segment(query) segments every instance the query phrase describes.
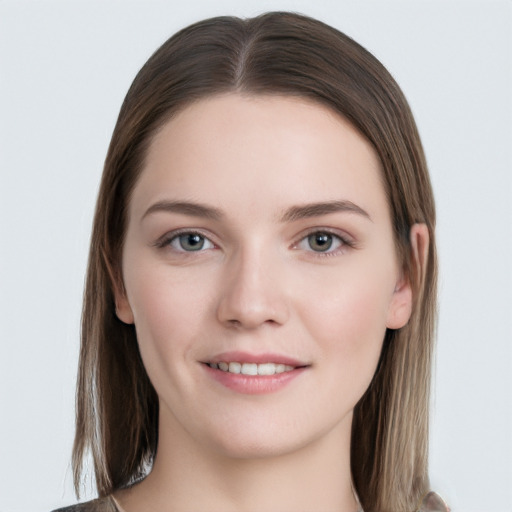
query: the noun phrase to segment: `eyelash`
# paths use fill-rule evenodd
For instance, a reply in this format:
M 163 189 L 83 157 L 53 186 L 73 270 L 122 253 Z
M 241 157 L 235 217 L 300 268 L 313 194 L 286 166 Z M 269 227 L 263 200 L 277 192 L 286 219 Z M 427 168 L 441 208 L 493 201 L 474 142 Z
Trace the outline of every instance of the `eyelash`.
M 200 237 L 205 241 L 207 241 L 213 246 L 212 248 L 217 246 L 210 240 L 210 238 L 201 232 L 196 230 L 191 230 L 183 229 L 185 230 L 176 231 L 169 233 L 165 235 L 160 239 L 155 242 L 155 246 L 160 249 L 170 246 L 172 247 L 172 243 L 175 241 L 179 241 L 180 237 L 185 235 L 192 236 L 196 235 Z M 175 251 L 186 254 L 189 253 L 199 252 L 203 252 L 202 246 L 198 251 L 188 251 L 182 248 L 181 250 L 173 247 Z
M 316 251 L 311 248 L 305 250 L 317 257 L 328 257 L 337 255 L 342 251 L 348 248 L 353 248 L 355 244 L 345 236 L 343 236 L 328 229 L 319 229 L 317 228 L 308 232 L 300 238 L 297 242 L 292 245 L 292 249 L 300 249 L 300 244 L 304 242 L 307 243 L 309 238 L 314 235 L 326 235 L 331 236 L 334 242 L 336 239 L 339 245 L 333 250 L 329 247 L 324 251 Z M 206 249 L 216 248 L 215 243 L 211 241 L 209 237 L 197 230 L 189 230 L 185 229 L 179 231 L 171 232 L 155 242 L 153 245 L 160 249 L 171 246 L 174 241 L 179 241 L 180 237 L 185 235 L 192 236 L 196 235 L 200 237 L 205 241 L 209 242 L 213 246 Z M 173 247 L 176 252 L 187 254 L 198 252 L 204 252 L 203 246 L 196 251 Z
M 314 235 L 329 235 L 333 240 L 337 240 L 339 245 L 334 249 L 329 248 L 325 251 L 316 251 L 311 248 L 307 252 L 311 253 L 314 257 L 318 257 L 322 258 L 336 256 L 348 248 L 352 248 L 356 245 L 349 238 L 331 230 L 327 229 L 316 228 L 301 236 L 298 242 L 293 245 L 293 249 L 300 249 L 299 245 L 302 243 L 308 243 L 309 238 Z

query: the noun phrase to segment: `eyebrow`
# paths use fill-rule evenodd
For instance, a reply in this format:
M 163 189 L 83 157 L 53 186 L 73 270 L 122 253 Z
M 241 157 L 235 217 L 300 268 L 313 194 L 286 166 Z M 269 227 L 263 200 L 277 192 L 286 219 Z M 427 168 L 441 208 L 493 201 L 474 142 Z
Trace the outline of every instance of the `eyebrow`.
M 281 222 L 293 222 L 298 220 L 310 218 L 333 213 L 345 212 L 357 214 L 366 218 L 372 220 L 369 214 L 363 209 L 351 201 L 345 200 L 336 200 L 332 201 L 322 202 L 293 206 L 285 210 L 280 219 Z M 224 213 L 220 209 L 204 204 L 188 201 L 179 201 L 163 200 L 155 203 L 147 209 L 142 218 L 142 220 L 149 215 L 158 212 L 176 213 L 201 218 L 206 218 L 214 220 L 219 220 L 224 217 Z
M 351 201 L 345 200 L 335 200 L 333 201 L 323 202 L 294 206 L 286 210 L 281 217 L 281 222 L 291 222 L 304 219 L 328 214 L 342 212 L 353 213 L 364 217 L 371 221 L 372 220 L 369 214 L 363 209 Z
M 213 220 L 218 220 L 224 216 L 221 210 L 204 204 L 187 201 L 175 201 L 163 200 L 157 202 L 148 208 L 142 217 L 142 220 L 149 215 L 158 212 L 178 213 L 195 217 L 212 219 Z

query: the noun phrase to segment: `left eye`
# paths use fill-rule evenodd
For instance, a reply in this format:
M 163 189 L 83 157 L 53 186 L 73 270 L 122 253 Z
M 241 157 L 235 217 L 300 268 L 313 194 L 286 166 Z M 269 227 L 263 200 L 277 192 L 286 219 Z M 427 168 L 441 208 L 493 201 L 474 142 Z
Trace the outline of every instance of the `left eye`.
M 169 245 L 178 251 L 183 252 L 196 252 L 208 249 L 214 248 L 214 245 L 209 239 L 198 233 L 191 232 L 189 233 L 182 233 L 174 237 L 169 241 Z
M 320 253 L 325 253 L 332 252 L 344 245 L 344 241 L 340 237 L 329 232 L 322 231 L 319 231 L 311 233 L 300 241 L 297 247 L 301 249 L 308 250 Z

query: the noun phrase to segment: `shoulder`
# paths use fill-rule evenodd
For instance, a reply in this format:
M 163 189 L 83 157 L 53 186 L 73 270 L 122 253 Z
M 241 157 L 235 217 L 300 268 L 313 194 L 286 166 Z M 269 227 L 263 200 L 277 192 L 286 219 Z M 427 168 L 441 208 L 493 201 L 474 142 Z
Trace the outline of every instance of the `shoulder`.
M 119 512 L 113 500 L 109 497 L 104 497 L 106 498 L 102 498 L 66 507 L 55 510 L 52 512 Z

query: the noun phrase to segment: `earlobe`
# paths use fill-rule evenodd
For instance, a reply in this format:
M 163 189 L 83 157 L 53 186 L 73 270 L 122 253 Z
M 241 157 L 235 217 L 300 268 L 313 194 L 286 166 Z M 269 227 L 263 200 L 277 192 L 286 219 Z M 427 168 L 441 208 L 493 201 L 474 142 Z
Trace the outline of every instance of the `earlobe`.
M 125 290 L 119 290 L 119 286 L 116 286 L 114 291 L 115 297 L 116 316 L 125 324 L 134 324 L 134 318 L 132 310 L 128 300 L 126 294 Z
M 410 317 L 412 310 L 412 289 L 409 278 L 405 276 L 401 276 L 394 289 L 392 300 L 390 305 L 386 327 L 390 329 L 398 329 L 406 325 Z
M 402 275 L 396 285 L 389 311 L 386 327 L 390 329 L 398 329 L 406 325 L 412 313 L 413 297 L 413 291 L 411 281 L 411 276 L 406 276 Z M 428 254 L 429 240 L 429 234 L 428 227 L 424 224 L 417 223 L 412 226 L 410 232 L 411 263 L 411 270 L 414 274 L 414 279 L 416 283 L 421 283 L 424 273 Z

